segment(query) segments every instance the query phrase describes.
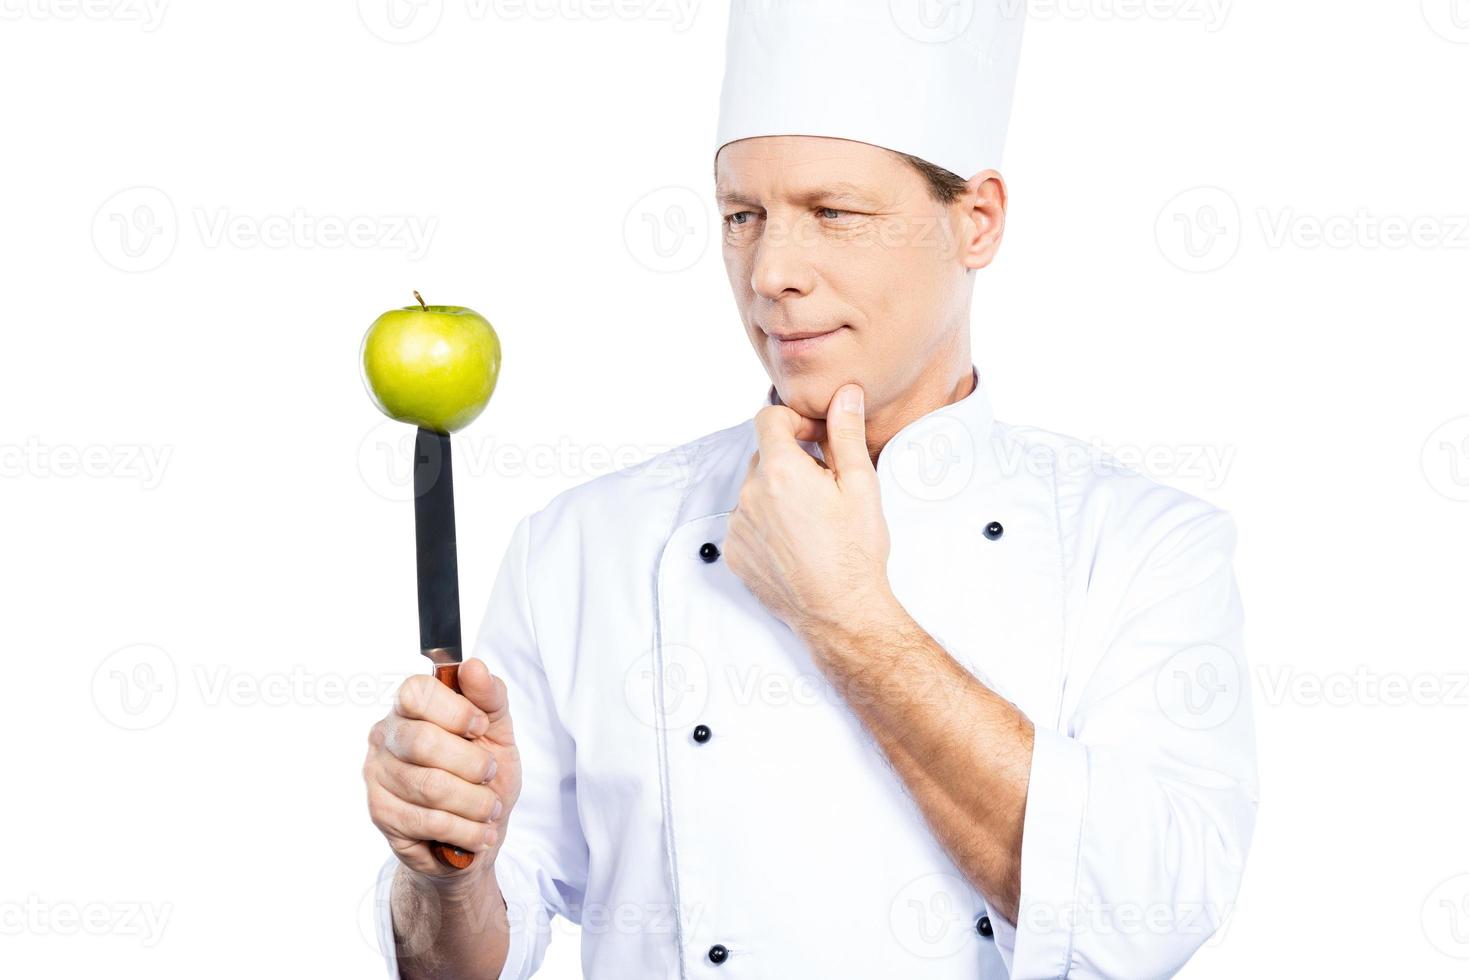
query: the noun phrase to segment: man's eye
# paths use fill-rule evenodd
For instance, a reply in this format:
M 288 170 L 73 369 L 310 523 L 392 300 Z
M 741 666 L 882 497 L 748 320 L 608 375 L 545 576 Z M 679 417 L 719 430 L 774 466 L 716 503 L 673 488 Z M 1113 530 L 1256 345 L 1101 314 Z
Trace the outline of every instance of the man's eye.
M 825 220 L 838 221 L 851 216 L 855 213 L 851 212 L 829 207 L 818 208 L 818 215 Z
M 728 226 L 735 227 L 743 226 L 748 223 L 748 219 L 753 216 L 753 212 L 747 211 L 742 211 L 726 216 L 724 220 Z

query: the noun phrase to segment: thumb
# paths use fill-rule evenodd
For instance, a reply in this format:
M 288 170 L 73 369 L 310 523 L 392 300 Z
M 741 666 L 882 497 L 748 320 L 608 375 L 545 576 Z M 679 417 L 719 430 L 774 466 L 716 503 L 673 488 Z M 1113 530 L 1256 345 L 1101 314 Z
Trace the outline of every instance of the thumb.
M 829 461 L 839 482 L 845 479 L 862 478 L 863 474 L 874 473 L 866 439 L 864 395 L 861 385 L 850 383 L 842 386 L 835 392 L 826 414 L 826 434 L 830 450 Z
M 515 744 L 508 704 L 508 691 L 502 679 L 493 675 L 483 661 L 475 657 L 463 662 L 458 671 L 458 679 L 462 695 L 488 715 L 489 727 L 484 737 L 501 744 Z

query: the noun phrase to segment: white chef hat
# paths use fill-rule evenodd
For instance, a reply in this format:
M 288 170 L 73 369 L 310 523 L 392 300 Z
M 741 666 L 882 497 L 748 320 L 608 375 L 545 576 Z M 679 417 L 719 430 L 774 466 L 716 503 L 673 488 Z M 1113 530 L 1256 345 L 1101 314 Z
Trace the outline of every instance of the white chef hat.
M 735 140 L 768 135 L 813 135 L 855 140 L 916 156 L 967 179 L 983 170 L 999 167 L 1010 113 L 1026 0 L 732 0 L 716 150 Z

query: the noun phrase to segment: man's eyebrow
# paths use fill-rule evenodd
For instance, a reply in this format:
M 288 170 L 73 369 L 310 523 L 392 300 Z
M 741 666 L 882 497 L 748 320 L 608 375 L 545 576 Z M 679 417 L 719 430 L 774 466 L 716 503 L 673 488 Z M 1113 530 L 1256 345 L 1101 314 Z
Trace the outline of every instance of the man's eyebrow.
M 826 200 L 843 200 L 871 204 L 876 203 L 869 189 L 847 181 L 837 181 L 823 186 L 794 190 L 789 195 L 791 200 L 800 204 L 807 205 Z M 721 204 L 757 204 L 759 203 L 736 188 L 716 188 L 716 201 Z

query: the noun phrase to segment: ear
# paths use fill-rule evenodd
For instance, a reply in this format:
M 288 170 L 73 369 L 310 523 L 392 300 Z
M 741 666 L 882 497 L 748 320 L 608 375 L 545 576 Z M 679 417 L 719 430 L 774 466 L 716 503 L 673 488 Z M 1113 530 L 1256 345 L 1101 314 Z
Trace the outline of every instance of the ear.
M 962 210 L 959 216 L 959 259 L 969 271 L 981 269 L 992 263 L 1003 237 L 1008 200 L 1008 192 L 1002 176 L 995 170 L 986 170 L 972 177 L 967 183 L 965 191 L 954 204 Z

